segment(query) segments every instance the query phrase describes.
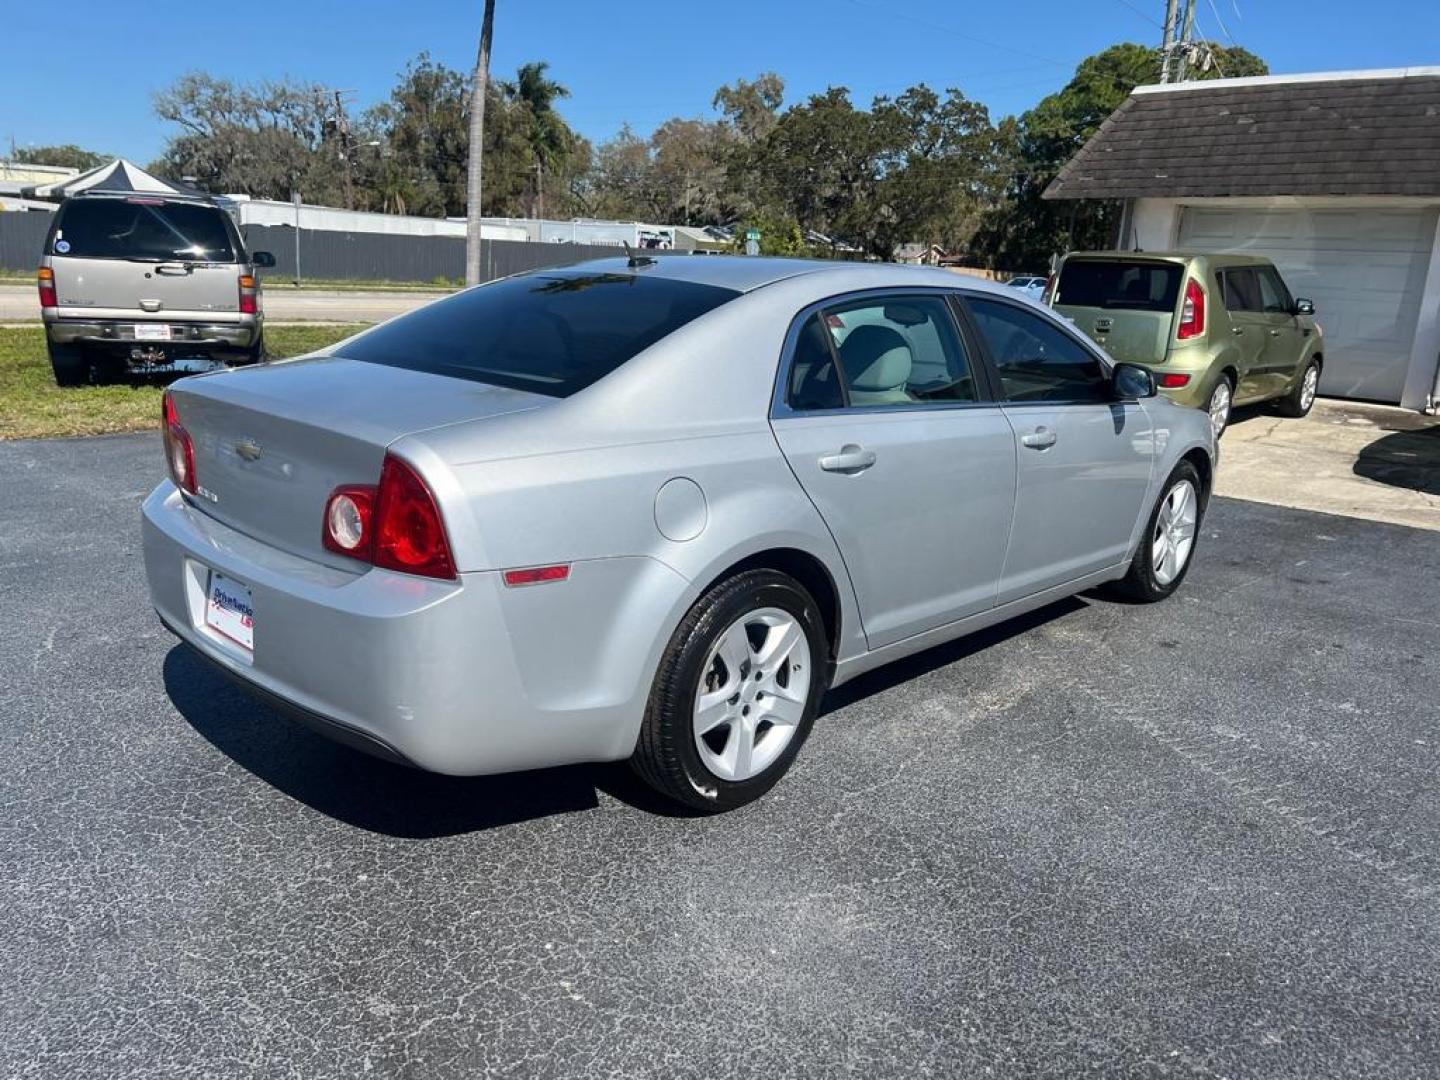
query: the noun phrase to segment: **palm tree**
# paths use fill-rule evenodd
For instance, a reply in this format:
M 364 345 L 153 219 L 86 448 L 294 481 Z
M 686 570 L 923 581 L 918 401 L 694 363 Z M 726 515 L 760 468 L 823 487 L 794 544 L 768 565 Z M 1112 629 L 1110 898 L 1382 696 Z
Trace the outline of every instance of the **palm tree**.
M 510 102 L 525 107 L 529 114 L 529 123 L 526 137 L 537 169 L 536 195 L 539 217 L 543 211 L 543 173 L 571 151 L 572 135 L 564 121 L 554 109 L 554 101 L 571 96 L 568 88 L 546 76 L 549 66 L 547 61 L 523 63 L 514 80 L 500 82 L 501 91 Z

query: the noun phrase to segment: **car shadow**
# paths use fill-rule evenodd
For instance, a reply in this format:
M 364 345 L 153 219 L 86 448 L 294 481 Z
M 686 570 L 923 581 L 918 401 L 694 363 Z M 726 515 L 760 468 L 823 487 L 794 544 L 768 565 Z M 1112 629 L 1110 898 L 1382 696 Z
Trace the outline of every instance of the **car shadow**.
M 188 646 L 176 644 L 164 659 L 163 676 L 168 696 L 187 723 L 221 753 L 264 782 L 320 813 L 358 828 L 398 838 L 428 839 L 474 832 L 599 807 L 599 792 L 655 816 L 685 817 L 694 815 L 654 793 L 622 763 L 572 766 L 484 777 L 450 777 L 386 762 L 332 742 L 264 706 L 195 656 Z
M 1381 483 L 1432 495 L 1440 495 L 1440 426 L 1416 430 L 1392 431 L 1361 449 L 1353 466 L 1353 474 Z
M 1071 596 L 1007 621 L 894 662 L 860 676 L 827 694 L 821 705 L 820 714 L 825 715 L 967 658 L 1003 642 L 1090 606 L 1082 597 Z

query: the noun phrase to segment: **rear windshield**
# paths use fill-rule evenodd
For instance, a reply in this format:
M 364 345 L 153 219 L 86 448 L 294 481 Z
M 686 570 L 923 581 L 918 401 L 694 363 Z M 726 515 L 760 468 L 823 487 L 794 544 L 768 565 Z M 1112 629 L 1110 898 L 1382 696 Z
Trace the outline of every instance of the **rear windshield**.
M 1057 305 L 1164 312 L 1173 312 L 1178 296 L 1182 274 L 1181 267 L 1173 264 L 1109 261 L 1074 260 L 1066 263 L 1061 272 L 1053 303 Z
M 202 204 L 175 203 L 138 199 L 78 199 L 65 205 L 49 243 L 52 254 L 78 257 L 200 262 L 235 262 L 236 252 L 223 210 Z
M 447 298 L 392 321 L 341 346 L 336 353 L 352 359 L 461 378 L 564 398 L 590 385 L 665 336 L 740 294 L 727 289 L 635 274 L 547 271 L 501 281 Z

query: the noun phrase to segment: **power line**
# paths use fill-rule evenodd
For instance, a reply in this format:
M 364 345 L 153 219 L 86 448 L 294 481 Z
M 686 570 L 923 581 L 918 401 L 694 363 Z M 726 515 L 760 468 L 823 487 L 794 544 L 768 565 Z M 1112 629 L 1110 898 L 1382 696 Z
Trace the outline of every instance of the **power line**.
M 1163 24 L 1150 16 L 1130 2 L 1130 0 L 1117 0 L 1117 2 L 1128 9 L 1136 15 L 1152 25 L 1163 29 Z

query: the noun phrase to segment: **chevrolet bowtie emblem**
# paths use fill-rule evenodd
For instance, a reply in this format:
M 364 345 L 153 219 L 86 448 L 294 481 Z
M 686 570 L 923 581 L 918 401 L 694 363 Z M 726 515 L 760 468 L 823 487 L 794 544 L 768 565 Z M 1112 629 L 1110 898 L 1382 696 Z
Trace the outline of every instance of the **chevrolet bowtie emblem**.
M 248 461 L 254 461 L 261 457 L 263 450 L 259 443 L 252 439 L 247 438 L 237 442 L 234 448 L 237 454 L 242 458 Z

